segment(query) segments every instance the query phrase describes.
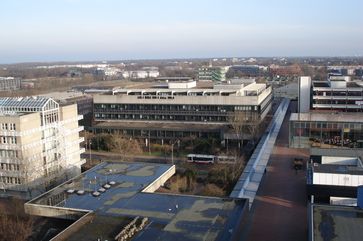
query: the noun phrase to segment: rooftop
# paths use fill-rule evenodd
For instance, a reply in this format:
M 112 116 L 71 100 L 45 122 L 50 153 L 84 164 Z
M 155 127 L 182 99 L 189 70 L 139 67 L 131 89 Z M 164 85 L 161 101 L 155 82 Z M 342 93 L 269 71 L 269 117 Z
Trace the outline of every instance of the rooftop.
M 320 164 L 314 163 L 313 167 L 313 172 L 324 173 L 346 174 L 357 175 L 363 175 L 363 169 L 362 167 L 346 165 L 328 164 Z
M 229 240 L 238 228 L 247 203 L 245 199 L 220 198 L 169 194 L 153 193 L 154 187 L 162 184 L 161 179 L 170 177 L 175 171 L 175 166 L 164 164 L 105 162 L 71 180 L 32 200 L 26 204 L 27 209 L 47 208 L 54 213 L 56 209 L 78 210 L 82 213 L 88 212 L 95 215 L 94 221 L 84 225 L 68 240 L 90 240 L 91 235 L 94 238 L 98 237 L 95 232 L 103 233 L 102 237 L 108 236 L 113 239 L 118 232 L 135 217 L 147 217 L 149 224 L 136 235 L 133 240 Z M 95 197 L 93 192 L 98 190 L 100 195 Z M 80 190 L 84 190 L 82 194 L 76 192 Z M 107 189 L 104 184 L 110 184 Z
M 56 108 L 57 104 L 54 100 L 50 98 L 33 96 L 31 97 L 8 97 L 0 98 L 0 110 L 6 111 L 27 112 L 35 112 L 43 110 L 48 105 L 49 108 Z
M 356 207 L 339 206 L 327 205 L 320 205 L 312 204 L 312 212 L 313 219 L 312 224 L 313 228 L 312 232 L 313 240 L 318 241 L 328 241 L 332 240 L 336 241 L 355 240 L 361 240 L 363 233 L 363 210 Z

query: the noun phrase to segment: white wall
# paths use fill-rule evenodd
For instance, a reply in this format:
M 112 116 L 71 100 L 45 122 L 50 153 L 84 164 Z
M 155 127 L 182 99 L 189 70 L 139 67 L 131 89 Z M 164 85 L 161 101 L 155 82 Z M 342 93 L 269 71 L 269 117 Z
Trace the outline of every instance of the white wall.
M 330 173 L 319 173 L 315 172 L 313 175 L 313 184 L 326 185 L 347 186 L 357 187 L 358 186 L 363 185 L 363 176 L 357 175 L 344 174 Z
M 307 76 L 301 76 L 299 80 L 299 94 L 298 99 L 299 103 L 298 107 L 298 111 L 301 113 L 309 112 L 310 108 L 310 101 L 311 81 L 311 77 Z
M 326 164 L 343 165 L 352 165 L 357 166 L 357 158 L 355 157 L 345 157 L 327 156 L 322 156 L 321 164 Z

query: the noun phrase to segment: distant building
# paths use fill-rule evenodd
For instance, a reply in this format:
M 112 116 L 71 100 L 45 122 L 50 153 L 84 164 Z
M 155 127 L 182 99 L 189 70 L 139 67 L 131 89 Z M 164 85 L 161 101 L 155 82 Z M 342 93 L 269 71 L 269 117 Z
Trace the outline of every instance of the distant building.
M 257 65 L 235 65 L 230 67 L 230 71 L 232 71 L 236 72 L 245 76 L 250 76 L 255 77 L 259 75 L 260 73 L 260 67 Z
M 20 78 L 8 77 L 0 77 L 0 91 L 3 91 L 16 90 L 20 89 L 21 85 L 21 80 Z
M 201 81 L 206 81 L 221 82 L 226 81 L 226 73 L 228 72 L 229 66 L 224 66 L 222 67 L 202 67 L 198 69 L 198 80 Z
M 80 173 L 80 168 L 84 161 L 80 159 L 80 155 L 84 150 L 79 145 L 82 140 L 79 136 L 79 132 L 83 128 L 78 126 L 78 122 L 82 117 L 77 114 L 77 109 L 76 105 L 61 106 L 51 98 L 37 97 L 22 97 L 18 98 L 0 98 L 0 188 L 6 192 L 16 191 L 24 194 L 23 196 L 30 197 L 45 191 L 63 181 Z
M 127 71 L 123 71 L 122 74 L 123 78 L 128 79 L 140 79 L 151 78 L 155 78 L 159 77 L 159 71 L 157 67 L 145 67 L 140 70 Z

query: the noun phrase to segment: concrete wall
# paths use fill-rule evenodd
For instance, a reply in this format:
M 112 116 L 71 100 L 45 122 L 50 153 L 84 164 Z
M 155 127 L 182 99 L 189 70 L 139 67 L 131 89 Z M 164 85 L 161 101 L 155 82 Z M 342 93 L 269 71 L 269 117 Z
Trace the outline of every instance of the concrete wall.
M 48 217 L 66 219 L 72 220 L 76 220 L 78 219 L 84 215 L 90 212 L 90 210 L 73 209 L 69 208 L 54 207 L 50 206 L 27 203 L 25 204 L 24 205 L 25 213 L 31 215 Z
M 151 193 L 156 191 L 160 186 L 164 185 L 164 184 L 168 179 L 174 175 L 176 171 L 175 166 L 174 164 L 172 167 L 171 167 L 165 172 L 157 179 L 141 191 L 144 192 L 149 192 Z
M 75 233 L 83 227 L 83 226 L 89 224 L 87 223 L 91 223 L 95 216 L 93 212 L 89 213 L 88 213 L 82 217 L 74 223 L 60 233 L 49 241 L 63 241 L 68 240 L 68 239 L 71 235 Z
M 311 87 L 311 77 L 306 76 L 302 76 L 299 80 L 298 102 L 298 112 L 302 113 L 307 112 L 309 112 L 310 108 L 310 101 L 311 95 L 310 97 Z

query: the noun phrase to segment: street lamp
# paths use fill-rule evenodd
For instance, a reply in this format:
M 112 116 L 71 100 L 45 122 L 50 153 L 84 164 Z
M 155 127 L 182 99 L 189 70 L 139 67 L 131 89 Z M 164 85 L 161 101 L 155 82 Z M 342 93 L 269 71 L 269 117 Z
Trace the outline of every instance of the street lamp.
M 89 141 L 89 146 L 88 144 L 89 150 L 89 158 L 91 164 L 91 147 L 92 143 L 90 139 Z
M 177 142 L 179 146 L 180 140 L 178 139 L 174 141 L 171 145 L 172 149 L 171 148 L 172 154 L 171 158 L 172 164 L 173 166 L 174 164 L 174 150 L 173 152 L 174 146 Z

